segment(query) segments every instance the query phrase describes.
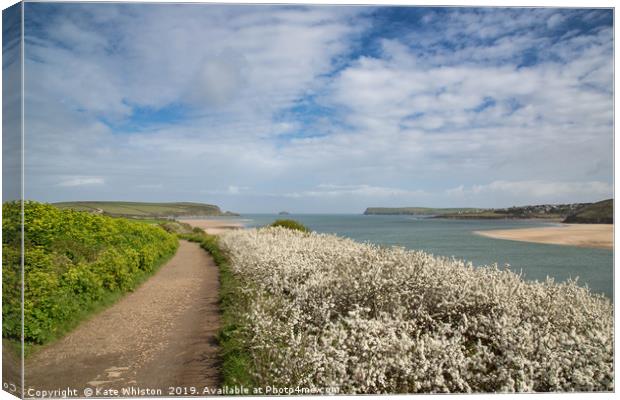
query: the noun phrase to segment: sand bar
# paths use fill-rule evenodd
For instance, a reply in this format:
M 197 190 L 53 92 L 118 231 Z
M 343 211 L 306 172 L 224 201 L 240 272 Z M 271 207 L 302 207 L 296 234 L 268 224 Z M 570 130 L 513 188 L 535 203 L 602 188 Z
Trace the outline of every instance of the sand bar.
M 590 248 L 613 249 L 613 225 L 609 224 L 564 224 L 561 226 L 498 230 L 478 231 L 472 232 L 482 236 L 498 239 L 550 244 L 565 245 Z
M 244 225 L 241 220 L 227 219 L 184 219 L 181 221 L 189 224 L 194 227 L 202 228 L 206 232 L 210 234 L 218 234 L 226 232 L 231 230 L 238 229 L 242 229 Z

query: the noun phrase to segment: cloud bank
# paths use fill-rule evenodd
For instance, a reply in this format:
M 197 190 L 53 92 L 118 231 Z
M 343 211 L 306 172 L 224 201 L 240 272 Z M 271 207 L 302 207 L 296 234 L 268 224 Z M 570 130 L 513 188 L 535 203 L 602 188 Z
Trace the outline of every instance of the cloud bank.
M 611 10 L 335 7 L 132 4 L 57 4 L 27 3 L 26 8 L 26 135 L 27 197 L 45 201 L 92 199 L 110 200 L 205 201 L 236 211 L 361 212 L 366 206 L 472 206 L 487 207 L 549 202 L 595 201 L 613 195 L 613 43 Z

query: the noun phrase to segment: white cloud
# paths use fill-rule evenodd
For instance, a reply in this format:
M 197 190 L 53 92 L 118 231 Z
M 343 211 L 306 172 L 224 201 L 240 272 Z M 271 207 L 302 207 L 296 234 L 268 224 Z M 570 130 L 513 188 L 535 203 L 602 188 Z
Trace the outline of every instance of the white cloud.
M 577 182 L 522 181 L 506 181 L 498 180 L 487 184 L 475 185 L 467 188 L 463 185 L 446 190 L 446 195 L 462 199 L 481 199 L 488 197 L 501 198 L 504 203 L 521 205 L 533 202 L 544 203 L 555 203 L 565 201 L 561 199 L 570 199 L 570 202 L 591 202 L 613 197 L 613 185 L 599 181 Z
M 102 177 L 82 176 L 74 176 L 76 177 L 71 177 L 58 183 L 58 186 L 65 187 L 90 186 L 91 185 L 102 185 L 106 182 Z
M 446 188 L 462 187 L 475 206 L 510 204 L 509 189 L 472 193 L 472 188 L 494 182 L 599 182 L 612 183 L 613 102 L 613 34 L 608 26 L 549 38 L 547 25 L 555 13 L 543 9 L 502 12 L 461 9 L 439 15 L 429 10 L 423 21 L 387 38 L 368 28 L 376 22 L 360 7 L 193 6 L 92 4 L 57 13 L 41 12 L 43 31 L 28 30 L 26 75 L 38 79 L 27 79 L 27 169 L 33 198 L 62 201 L 79 195 L 87 198 L 218 201 L 228 210 L 247 203 L 257 207 L 274 200 L 274 192 L 290 203 L 308 197 L 322 200 L 303 205 L 308 209 L 346 208 L 358 196 L 361 203 L 375 197 L 380 202 L 461 205 L 456 196 L 446 197 Z M 101 178 L 105 185 L 64 185 L 60 191 L 57 185 L 83 175 Z M 557 186 L 557 199 L 570 202 L 579 191 Z M 522 187 L 523 202 L 544 192 Z M 143 186 L 160 180 L 167 190 Z M 528 51 L 539 55 L 526 63 Z M 595 195 L 606 191 L 592 186 Z M 150 119 L 149 112 L 164 118 Z M 339 182 L 331 187 L 321 182 Z
M 141 189 L 159 190 L 164 188 L 164 185 L 160 183 L 156 184 L 140 184 L 136 186 Z
M 242 186 L 230 185 L 224 190 L 203 190 L 200 192 L 213 195 L 238 195 L 243 193 L 247 193 L 247 192 L 250 188 L 246 186 Z
M 191 103 L 198 106 L 223 106 L 228 104 L 234 99 L 242 94 L 241 91 L 247 80 L 247 60 L 241 55 L 232 51 L 225 51 L 221 53 L 207 58 L 203 62 L 199 64 L 196 77 L 191 80 L 188 98 Z
M 475 185 L 472 189 L 473 193 L 500 192 L 516 195 L 530 196 L 534 198 L 543 198 L 551 196 L 565 196 L 590 195 L 597 197 L 611 196 L 613 190 L 612 185 L 604 182 L 595 181 L 591 182 L 554 182 L 532 181 L 511 182 L 505 181 L 495 181 L 487 185 Z
M 567 62 L 544 62 L 527 67 L 519 67 L 513 64 L 466 63 L 461 65 L 446 66 L 429 58 L 422 61 L 412 61 L 416 56 L 391 42 L 383 41 L 385 57 L 362 58 L 341 72 L 331 85 L 331 92 L 324 97 L 325 104 L 345 109 L 344 120 L 356 133 L 357 150 L 364 151 L 369 164 L 386 160 L 399 166 L 402 175 L 419 176 L 419 170 L 428 176 L 439 170 L 450 180 L 459 176 L 468 181 L 474 175 L 485 180 L 506 177 L 510 179 L 583 180 L 611 179 L 613 124 L 611 58 L 610 54 L 611 31 L 607 29 L 588 35 L 580 35 L 580 47 L 571 41 L 551 46 L 552 51 L 566 52 L 569 47 L 571 56 L 563 55 Z M 337 134 L 319 140 L 324 148 L 341 139 Z M 352 158 L 343 152 L 346 161 Z
M 296 198 L 317 197 L 319 198 L 324 197 L 358 196 L 363 197 L 381 197 L 412 196 L 426 195 L 425 191 L 407 190 L 403 189 L 368 185 L 367 184 L 357 185 L 344 185 L 320 184 L 313 189 L 298 192 L 284 193 L 284 197 Z
M 555 14 L 553 14 L 547 21 L 547 27 L 550 29 L 554 29 L 560 26 L 566 19 L 564 16 L 559 13 Z

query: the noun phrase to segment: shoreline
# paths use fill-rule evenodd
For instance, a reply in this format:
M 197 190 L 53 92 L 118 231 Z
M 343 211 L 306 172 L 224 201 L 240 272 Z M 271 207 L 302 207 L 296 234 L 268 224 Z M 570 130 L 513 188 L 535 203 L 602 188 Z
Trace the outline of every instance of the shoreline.
M 494 239 L 518 241 L 524 242 L 544 244 L 549 244 L 602 249 L 613 250 L 613 224 L 563 224 L 563 226 L 524 228 L 497 230 L 473 231 L 474 234 Z
M 473 234 L 493 239 L 543 244 L 549 244 L 600 249 L 613 250 L 613 224 L 563 224 L 551 226 L 528 228 L 498 229 L 490 230 L 472 231 Z M 216 218 L 202 218 L 200 219 L 182 219 L 181 221 L 203 230 L 209 234 L 216 235 L 245 228 L 244 220 L 237 218 L 224 219 Z M 554 221 L 546 221 L 553 223 Z

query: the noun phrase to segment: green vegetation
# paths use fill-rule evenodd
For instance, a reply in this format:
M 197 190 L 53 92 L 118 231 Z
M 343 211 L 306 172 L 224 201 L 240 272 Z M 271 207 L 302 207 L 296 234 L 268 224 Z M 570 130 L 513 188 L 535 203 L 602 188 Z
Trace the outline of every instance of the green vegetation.
M 470 219 L 536 219 L 561 220 L 572 211 L 581 207 L 585 204 L 575 203 L 576 204 L 538 205 L 517 206 L 508 208 L 488 209 L 477 212 L 465 213 L 448 213 L 437 216 L 439 218 Z
M 563 222 L 581 222 L 600 221 L 595 223 L 613 223 L 613 200 L 608 200 L 594 204 L 588 203 L 550 204 L 518 206 L 506 208 L 485 209 L 477 208 L 435 208 L 415 207 L 393 208 L 367 208 L 364 215 L 413 215 L 432 216 L 436 218 L 465 219 L 544 219 L 561 221 L 568 217 L 570 219 Z M 581 214 L 582 210 L 586 213 Z
M 438 208 L 416 207 L 402 207 L 398 208 L 382 207 L 370 207 L 365 210 L 364 215 L 436 215 L 450 213 L 456 213 L 460 214 L 462 213 L 479 212 L 484 210 L 477 208 Z
M 181 221 L 169 219 L 132 219 L 132 221 L 153 225 L 157 225 L 164 229 L 167 232 L 173 234 L 180 234 L 201 233 L 205 231 L 197 227 L 193 227 L 189 224 Z
M 255 386 L 251 371 L 249 351 L 245 346 L 244 336 L 247 332 L 248 321 L 240 318 L 248 307 L 250 299 L 246 294 L 244 287 L 231 270 L 228 255 L 220 248 L 218 236 L 206 234 L 202 231 L 189 234 L 181 234 L 179 238 L 199 243 L 202 248 L 211 254 L 219 269 L 220 275 L 220 289 L 219 298 L 222 315 L 222 325 L 218 338 L 222 360 L 221 370 L 222 376 L 222 385 L 230 387 L 235 386 L 242 386 L 251 388 Z
M 175 234 L 186 234 L 194 232 L 194 228 L 190 225 L 186 223 L 177 221 L 168 221 L 164 222 L 160 222 L 159 225 L 165 230 L 170 233 Z
M 613 199 L 608 199 L 584 207 L 567 217 L 564 221 L 566 223 L 585 223 L 608 224 L 613 224 Z
M 80 201 L 78 202 L 66 202 L 54 203 L 53 205 L 61 209 L 72 209 L 78 211 L 86 211 L 98 214 L 120 217 L 141 218 L 166 218 L 184 216 L 205 216 L 236 215 L 228 212 L 223 213 L 218 206 L 208 204 L 185 202 L 163 203 L 129 202 L 105 201 Z
M 134 289 L 170 257 L 174 254 L 178 246 L 177 238 L 159 227 L 119 218 L 114 218 L 66 209 L 62 210 L 50 205 L 29 201 L 24 203 L 24 245 L 25 249 L 24 266 L 25 279 L 24 324 L 25 341 L 30 345 L 46 343 L 64 334 L 93 312 L 113 302 L 123 294 Z M 3 203 L 3 336 L 13 340 L 20 340 L 21 332 L 20 204 L 16 202 Z
M 295 230 L 303 232 L 310 232 L 311 230 L 302 224 L 297 221 L 288 219 L 280 219 L 275 221 L 269 226 L 272 227 L 283 227 L 291 230 Z

